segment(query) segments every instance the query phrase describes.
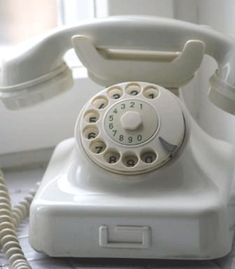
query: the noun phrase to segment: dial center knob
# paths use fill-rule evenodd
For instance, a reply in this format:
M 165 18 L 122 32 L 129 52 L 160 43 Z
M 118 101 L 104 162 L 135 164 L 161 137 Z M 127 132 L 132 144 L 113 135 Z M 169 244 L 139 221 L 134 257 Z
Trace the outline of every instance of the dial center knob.
M 156 134 L 159 126 L 158 116 L 156 111 L 153 106 L 145 101 L 136 99 L 126 99 L 122 101 L 115 103 L 110 107 L 105 116 L 103 121 L 105 130 L 109 137 L 120 144 L 134 146 L 144 143 Z
M 122 115 L 120 119 L 121 125 L 124 130 L 130 131 L 134 131 L 138 129 L 142 124 L 142 118 L 139 112 L 135 111 L 127 111 Z

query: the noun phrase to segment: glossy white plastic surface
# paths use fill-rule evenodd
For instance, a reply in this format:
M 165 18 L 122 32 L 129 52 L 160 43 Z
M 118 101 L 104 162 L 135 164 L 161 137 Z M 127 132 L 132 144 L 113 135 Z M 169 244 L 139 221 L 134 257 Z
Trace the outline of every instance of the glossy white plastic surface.
M 31 207 L 30 218 L 30 240 L 33 247 L 52 256 L 87 257 L 152 258 L 177 259 L 212 259 L 226 255 L 231 249 L 234 232 L 235 217 L 234 168 L 235 153 L 232 145 L 215 139 L 200 129 L 188 115 L 191 128 L 182 150 L 173 159 L 157 170 L 148 171 L 144 174 L 124 175 L 113 173 L 95 164 L 72 139 L 62 142 L 55 151 L 41 185 Z M 166 19 L 146 17 L 117 17 L 99 20 L 74 27 L 56 31 L 40 39 L 27 48 L 6 59 L 1 69 L 0 86 L 0 96 L 10 108 L 26 106 L 52 96 L 71 85 L 71 73 L 62 58 L 65 52 L 74 46 L 78 56 L 86 67 L 91 78 L 102 84 L 118 83 L 129 80 L 155 82 L 171 88 L 179 87 L 190 80 L 199 67 L 205 53 L 217 60 L 218 70 L 211 80 L 210 98 L 219 107 L 234 114 L 235 66 L 234 40 L 210 29 L 189 23 Z M 121 120 L 122 129 L 136 129 L 142 122 L 135 116 L 136 121 L 131 127 L 127 118 Z M 170 130 L 170 135 L 174 137 L 174 132 Z M 177 119 L 172 125 L 177 124 Z
M 48 97 L 44 90 L 49 82 L 60 68 L 64 65 L 63 56 L 66 51 L 74 46 L 77 53 L 83 63 L 87 68 L 91 78 L 103 85 L 129 80 L 139 80 L 157 83 L 170 88 L 178 87 L 188 82 L 199 67 L 204 53 L 214 58 L 218 65 L 218 71 L 216 75 L 221 83 L 212 86 L 212 101 L 227 112 L 235 113 L 235 110 L 231 109 L 231 99 L 224 98 L 224 88 L 229 90 L 234 101 L 235 81 L 234 71 L 235 63 L 234 39 L 223 35 L 207 27 L 169 19 L 150 17 L 125 16 L 121 17 L 114 17 L 96 20 L 74 27 L 57 30 L 45 35 L 26 47 L 23 47 L 2 62 L 0 77 L 0 91 L 3 102 L 7 101 L 10 97 L 19 99 L 19 95 L 24 94 L 21 87 L 25 87 L 26 93 L 42 87 L 41 97 L 32 98 L 32 104 Z M 17 108 L 17 102 L 11 100 L 9 108 Z M 68 86 L 62 79 L 61 89 Z M 30 100 L 21 102 L 23 103 L 30 104 Z M 50 95 L 56 94 L 55 88 Z M 70 41 L 74 35 L 73 42 Z
M 191 134 L 184 150 L 178 158 L 173 162 L 159 170 L 140 175 L 120 175 L 109 172 L 97 166 L 80 150 L 75 148 L 75 142 L 73 138 L 63 142 L 56 148 L 39 190 L 31 206 L 30 219 L 30 240 L 33 247 L 37 250 L 42 251 L 51 256 L 88 257 L 149 258 L 180 259 L 213 259 L 226 255 L 231 249 L 234 231 L 235 217 L 234 198 L 234 147 L 222 141 L 216 140 L 205 133 L 191 120 Z
M 24 82 L 13 86 L 9 86 L 5 87 L 3 91 L 0 90 L 0 97 L 3 101 L 6 107 L 11 110 L 15 110 L 20 109 L 24 107 L 32 106 L 38 103 L 51 98 L 71 88 L 73 84 L 72 72 L 65 63 L 55 70 L 54 70 L 49 73 L 42 76 L 31 81 Z
M 107 52 L 103 55 L 99 52 L 97 50 L 91 40 L 85 36 L 74 36 L 72 40 L 76 53 L 83 64 L 89 71 L 89 76 L 98 83 L 104 85 L 109 85 L 124 81 L 139 80 L 153 82 L 168 87 L 179 87 L 191 80 L 194 74 L 200 66 L 204 55 L 205 45 L 201 40 L 190 40 L 185 43 L 180 52 L 176 51 L 170 52 L 165 51 L 159 52 L 149 50 L 143 51 L 134 50 L 126 52 L 121 50 L 119 51 Z

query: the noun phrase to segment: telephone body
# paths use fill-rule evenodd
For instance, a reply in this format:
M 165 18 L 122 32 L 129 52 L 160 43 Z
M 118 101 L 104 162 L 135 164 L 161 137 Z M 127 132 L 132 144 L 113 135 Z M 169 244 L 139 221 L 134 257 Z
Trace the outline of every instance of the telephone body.
M 234 196 L 234 146 L 224 141 L 216 139 L 202 130 L 191 116 L 184 104 L 177 95 L 179 89 L 193 78 L 205 54 L 209 55 L 217 61 L 218 69 L 211 79 L 210 98 L 213 103 L 229 113 L 235 114 L 234 70 L 234 40 L 205 27 L 175 20 L 150 17 L 127 17 L 123 16 L 98 20 L 75 27 L 57 31 L 39 40 L 27 51 L 5 62 L 0 90 L 2 99 L 9 108 L 13 109 L 35 103 L 50 97 L 71 86 L 71 73 L 61 57 L 67 49 L 73 47 L 93 80 L 104 86 L 103 90 L 90 99 L 84 106 L 77 119 L 74 138 L 63 141 L 56 147 L 41 184 L 30 208 L 30 242 L 35 249 L 51 256 L 85 257 L 188 259 L 212 259 L 224 256 L 231 250 L 233 240 L 235 219 Z M 28 68 L 39 60 L 35 69 Z

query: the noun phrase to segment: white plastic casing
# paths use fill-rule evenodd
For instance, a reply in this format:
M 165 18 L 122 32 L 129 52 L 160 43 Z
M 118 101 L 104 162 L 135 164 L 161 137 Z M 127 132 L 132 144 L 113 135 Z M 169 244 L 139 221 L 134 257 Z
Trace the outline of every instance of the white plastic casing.
M 83 147 L 78 147 L 74 138 L 65 141 L 58 145 L 53 155 L 41 185 L 31 206 L 30 213 L 30 242 L 35 249 L 51 256 L 82 257 L 133 258 L 190 259 L 212 259 L 224 256 L 231 250 L 234 231 L 235 217 L 234 198 L 234 148 L 225 142 L 214 139 L 201 130 L 188 115 L 191 128 L 182 150 L 174 162 L 144 174 L 124 175 L 113 173 L 96 164 L 84 151 Z
M 7 108 L 13 110 L 17 110 L 25 107 L 32 106 L 39 103 L 51 98 L 71 88 L 73 84 L 72 72 L 64 62 L 54 70 L 32 80 L 12 85 L 2 86 L 0 81 L 0 97 Z M 14 79 L 18 76 L 13 76 L 2 74 L 2 77 L 9 77 Z M 35 68 L 29 64 L 28 68 Z M 31 70 L 27 70 L 29 71 L 25 73 L 30 73 Z M 6 63 L 5 69 L 7 65 Z M 10 81 L 7 82 L 10 83 Z

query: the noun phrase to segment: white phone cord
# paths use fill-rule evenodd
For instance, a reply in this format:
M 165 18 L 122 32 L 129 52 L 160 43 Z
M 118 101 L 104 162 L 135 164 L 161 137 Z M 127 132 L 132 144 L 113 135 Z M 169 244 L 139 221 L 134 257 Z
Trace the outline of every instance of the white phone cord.
M 16 233 L 16 228 L 23 219 L 28 216 L 29 212 L 29 208 L 36 191 L 37 190 L 32 190 L 20 203 L 13 208 L 11 207 L 11 203 L 9 194 L 2 171 L 0 169 L 0 245 L 3 252 L 6 256 L 9 261 L 10 268 L 15 269 L 30 269 L 31 267 L 28 262 L 24 255 L 18 240 Z

